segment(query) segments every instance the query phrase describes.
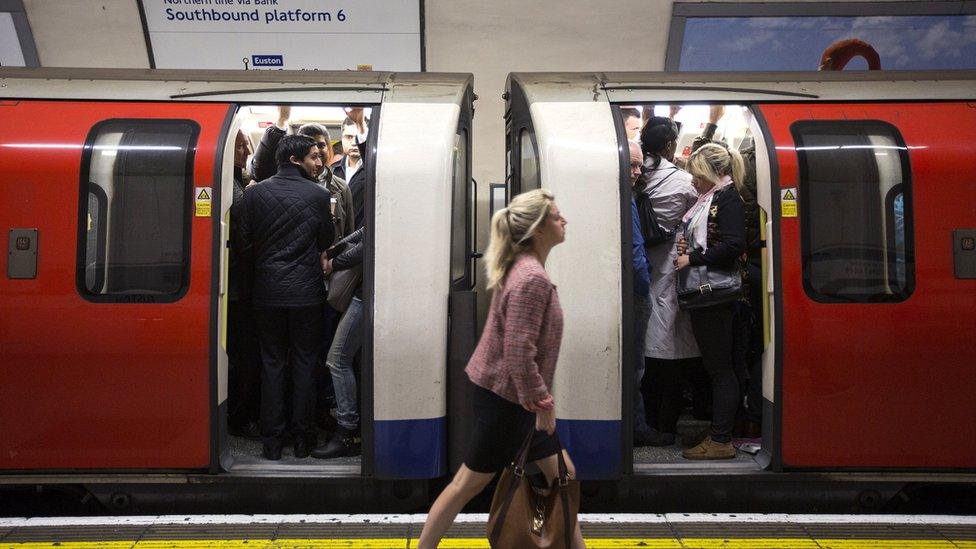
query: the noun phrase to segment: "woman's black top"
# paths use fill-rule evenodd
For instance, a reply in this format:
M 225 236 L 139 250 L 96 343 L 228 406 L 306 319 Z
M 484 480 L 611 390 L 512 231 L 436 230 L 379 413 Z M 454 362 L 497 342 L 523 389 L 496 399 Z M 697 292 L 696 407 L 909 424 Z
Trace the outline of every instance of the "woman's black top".
M 734 185 L 730 184 L 715 193 L 710 206 L 708 218 L 709 230 L 713 225 L 715 230 L 709 232 L 709 245 L 706 251 L 694 250 L 690 255 L 690 266 L 707 265 L 732 269 L 736 267 L 736 260 L 745 250 L 745 223 L 743 201 Z

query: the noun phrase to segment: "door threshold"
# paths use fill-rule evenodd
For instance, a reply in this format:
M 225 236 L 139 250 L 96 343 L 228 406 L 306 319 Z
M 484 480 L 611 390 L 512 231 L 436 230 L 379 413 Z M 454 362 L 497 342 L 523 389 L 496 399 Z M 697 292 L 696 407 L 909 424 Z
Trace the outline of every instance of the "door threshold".
M 256 462 L 248 462 L 236 461 L 223 476 L 245 477 L 288 478 L 357 478 L 362 476 L 362 464 L 349 463 L 337 464 L 280 464 L 268 461 Z
M 718 461 L 671 463 L 634 463 L 633 468 L 633 474 L 650 476 L 665 475 L 726 475 L 763 473 L 764 469 L 760 464 L 753 460 L 737 460 L 735 461 Z

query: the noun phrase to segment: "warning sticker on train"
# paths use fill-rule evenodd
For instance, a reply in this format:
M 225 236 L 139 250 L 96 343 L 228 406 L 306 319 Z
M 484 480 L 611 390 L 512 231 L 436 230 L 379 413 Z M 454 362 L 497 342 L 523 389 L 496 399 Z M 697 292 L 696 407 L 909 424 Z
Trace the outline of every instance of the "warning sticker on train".
M 207 217 L 211 216 L 212 195 L 212 187 L 195 187 L 194 195 L 195 197 L 195 216 L 202 217 Z
M 788 217 L 797 217 L 797 188 L 786 188 L 781 190 L 781 216 L 785 218 Z

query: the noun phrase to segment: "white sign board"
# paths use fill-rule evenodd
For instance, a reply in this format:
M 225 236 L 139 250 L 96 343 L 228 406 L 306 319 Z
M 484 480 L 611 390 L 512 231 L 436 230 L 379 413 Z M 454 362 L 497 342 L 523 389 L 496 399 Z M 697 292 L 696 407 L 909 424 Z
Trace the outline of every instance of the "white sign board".
M 17 66 L 21 67 L 25 66 L 25 60 L 21 46 L 11 13 L 5 12 L 0 12 L 0 66 Z
M 257 69 L 288 69 L 355 70 L 366 65 L 377 71 L 421 71 L 420 0 L 141 0 L 155 68 L 210 69 Z

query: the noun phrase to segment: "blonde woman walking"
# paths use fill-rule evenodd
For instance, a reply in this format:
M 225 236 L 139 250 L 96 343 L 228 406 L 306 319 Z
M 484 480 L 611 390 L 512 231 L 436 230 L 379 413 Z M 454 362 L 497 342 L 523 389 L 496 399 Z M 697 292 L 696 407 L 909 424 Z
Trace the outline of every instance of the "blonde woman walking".
M 556 424 L 555 405 L 551 390 L 561 340 L 563 317 L 556 290 L 543 267 L 552 248 L 564 241 L 566 221 L 561 215 L 550 192 L 542 188 L 516 196 L 508 207 L 495 213 L 491 221 L 491 238 L 486 255 L 487 287 L 494 292 L 483 335 L 465 371 L 474 385 L 471 398 L 474 414 L 474 422 L 465 459 L 455 476 L 433 504 L 419 540 L 418 549 L 434 549 L 461 509 L 490 483 L 494 476 L 511 462 L 530 430 L 535 429 L 527 461 L 535 463 L 551 481 L 558 476 L 557 443 L 553 436 Z M 572 546 L 576 549 L 585 547 L 578 524 Z M 575 469 L 568 455 L 563 451 L 571 476 L 575 478 Z

